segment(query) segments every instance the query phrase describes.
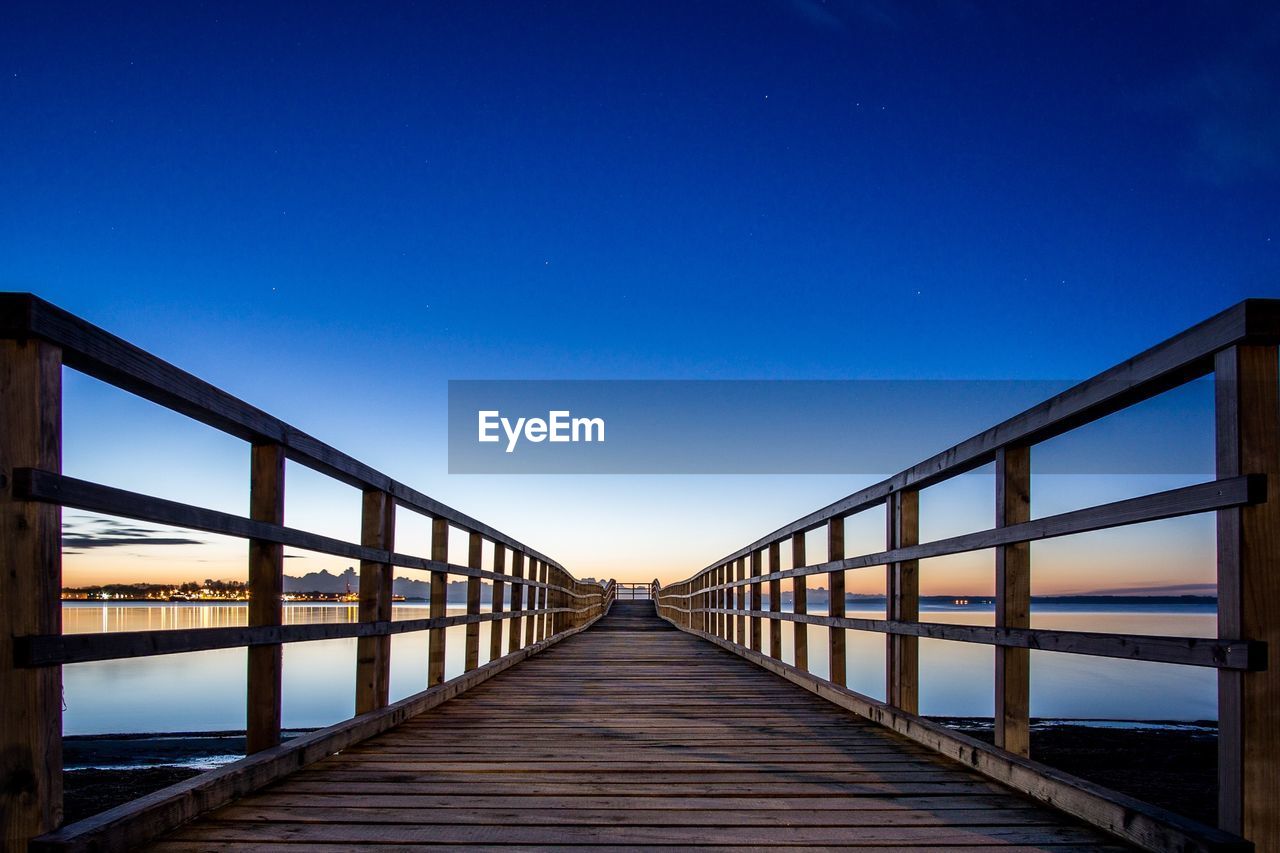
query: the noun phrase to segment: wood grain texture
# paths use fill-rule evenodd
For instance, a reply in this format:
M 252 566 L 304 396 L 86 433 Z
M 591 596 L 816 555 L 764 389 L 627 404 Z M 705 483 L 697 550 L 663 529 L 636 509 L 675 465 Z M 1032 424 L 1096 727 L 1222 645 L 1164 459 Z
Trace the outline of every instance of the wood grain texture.
M 586 846 L 755 847 L 784 845 L 803 848 L 907 846 L 942 850 L 958 846 L 1109 847 L 1113 842 L 1089 828 L 1001 789 L 959 763 L 938 760 L 916 745 L 850 714 L 660 621 L 649 602 L 619 602 L 597 625 L 435 709 L 173 831 L 150 848 L 155 851 L 210 849 L 265 849 L 290 843 L 296 849 L 358 849 L 398 845 Z
M 919 683 L 918 639 L 915 635 L 892 634 L 886 638 L 886 695 L 888 704 L 914 714 L 918 709 Z M 915 559 L 900 559 L 886 566 L 886 609 L 890 622 L 917 623 L 919 616 L 919 562 Z M 919 492 L 914 490 L 894 492 L 886 502 L 887 543 L 890 549 L 904 549 L 917 545 L 919 538 Z
M 477 622 L 468 624 L 465 628 L 464 653 L 464 671 L 474 670 L 479 664 L 480 624 Z M 480 579 L 476 577 L 468 577 L 466 583 L 466 614 L 471 615 L 479 615 L 481 606 L 481 592 Z M 478 569 L 482 568 L 482 555 L 483 539 L 479 533 L 471 532 L 468 538 L 468 567 Z
M 846 633 L 845 629 L 832 626 L 828 631 L 828 653 L 830 677 L 833 683 L 843 686 L 847 681 Z M 835 618 L 844 618 L 846 611 L 846 594 L 845 571 L 839 570 L 828 573 L 828 615 Z M 843 559 L 845 555 L 845 530 L 843 517 L 836 517 L 828 521 L 828 562 Z
M 1220 638 L 1235 635 L 1268 644 L 1273 661 L 1280 646 L 1280 496 L 1274 493 L 1280 481 L 1280 374 L 1275 346 L 1236 346 L 1219 353 L 1215 367 L 1217 473 L 1220 478 L 1246 474 L 1265 475 L 1270 485 L 1266 502 L 1221 510 L 1217 514 L 1218 628 Z M 1261 850 L 1280 850 L 1280 702 L 1280 669 L 1273 664 L 1262 671 L 1219 671 L 1219 824 L 1225 829 L 1245 835 Z
M 282 695 L 282 647 L 277 644 L 251 646 L 247 651 L 246 731 L 246 750 L 250 754 L 275 746 L 280 742 Z M 249 589 L 248 624 L 252 627 L 282 625 L 283 546 L 278 543 L 251 538 L 248 543 L 248 585 Z M 285 503 L 285 455 L 281 446 L 276 444 L 254 444 L 251 449 L 250 515 L 254 521 L 283 526 Z
M 776 659 L 782 659 L 782 621 L 775 617 L 769 620 L 769 655 Z M 781 613 L 782 605 L 782 595 L 781 580 L 773 577 L 769 582 L 769 611 L 773 614 Z M 769 546 L 769 572 L 775 572 L 780 564 L 780 544 L 775 542 Z
M 1058 770 L 1009 753 L 984 742 L 856 692 L 836 685 L 811 673 L 708 635 L 697 635 L 708 642 L 729 651 L 842 709 L 849 711 L 979 773 L 998 784 L 992 791 L 1007 786 L 1105 830 L 1109 834 L 1150 851 L 1225 851 L 1248 853 L 1254 848 L 1238 836 L 1215 829 Z M 903 793 L 920 791 L 899 785 Z
M 808 670 L 808 625 L 801 622 L 794 622 L 793 627 L 793 645 L 795 666 L 802 670 Z M 801 576 L 793 579 L 793 613 L 802 615 L 807 613 L 807 576 Z M 791 538 L 792 562 L 793 568 L 807 566 L 805 537 L 803 533 L 796 533 Z
M 361 714 L 386 706 L 389 699 L 391 641 L 390 635 L 359 637 L 357 642 L 356 687 L 356 713 Z M 361 561 L 360 569 L 358 614 L 360 623 L 390 622 L 392 618 L 393 594 L 393 567 L 387 563 Z M 394 551 L 396 505 L 389 494 L 378 490 L 365 490 L 362 500 L 361 545 L 389 551 Z
M 428 637 L 428 687 L 444 683 L 446 655 L 446 630 L 442 627 L 430 631 Z M 443 619 L 447 612 L 447 600 L 448 574 L 436 572 L 431 575 L 429 598 L 429 616 L 434 619 Z M 441 518 L 432 518 L 431 551 L 432 559 L 444 563 L 448 563 L 449 539 L 449 525 L 447 519 Z
M 750 648 L 756 651 L 760 651 L 762 638 L 761 621 L 759 617 L 754 616 L 749 617 L 750 625 Z M 750 585 L 749 607 L 751 611 L 758 612 L 762 610 L 762 585 L 758 581 Z M 758 550 L 752 552 L 749 559 L 750 563 L 750 574 L 752 578 L 758 578 L 761 574 L 761 562 L 762 552 Z
M 1017 755 L 1030 755 L 1029 705 L 1030 701 L 1029 650 L 1015 647 L 997 648 L 995 659 L 995 744 Z M 1031 596 L 1030 544 L 1024 541 L 1000 546 L 995 549 L 995 624 L 997 628 L 1026 629 L 1030 624 Z M 996 457 L 996 528 L 1025 523 L 1030 519 L 1031 464 L 1029 447 L 1007 447 L 1000 450 Z
M 524 555 L 520 552 L 514 550 L 511 554 L 511 573 L 512 577 L 511 592 L 511 605 L 510 609 L 512 614 L 508 632 L 508 642 L 507 653 L 513 653 L 522 646 L 523 613 L 526 608 L 525 597 L 526 585 L 521 582 L 524 576 Z
M 62 818 L 62 707 L 61 670 L 57 667 L 26 669 L 15 667 L 14 638 L 25 635 L 61 633 L 61 509 L 55 505 L 26 500 L 13 494 L 12 473 L 18 467 L 37 467 L 56 472 L 61 468 L 62 367 L 58 348 L 40 341 L 0 340 L 0 549 L 0 569 L 3 573 L 3 590 L 0 596 L 0 825 L 5 853 L 25 851 L 28 838 L 56 827 Z
M 495 660 L 503 655 L 503 626 L 501 621 L 496 621 L 490 624 L 490 644 L 488 660 Z M 491 612 L 496 615 L 502 615 L 505 609 L 506 584 L 500 580 L 495 580 L 492 585 L 491 602 Z M 495 542 L 493 556 L 493 571 L 501 576 L 505 572 L 506 550 L 502 544 Z

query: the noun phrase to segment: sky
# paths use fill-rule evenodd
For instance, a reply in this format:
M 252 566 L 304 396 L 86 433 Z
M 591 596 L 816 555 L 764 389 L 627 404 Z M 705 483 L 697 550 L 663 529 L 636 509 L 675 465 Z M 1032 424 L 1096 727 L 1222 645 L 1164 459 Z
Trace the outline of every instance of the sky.
M 446 454 L 446 382 L 464 379 L 1084 379 L 1246 297 L 1280 295 L 1280 13 L 1267 3 L 889 3 L 876 0 L 604 3 L 15 3 L 0 6 L 0 289 L 34 292 L 554 557 L 577 576 L 679 580 L 782 524 L 874 481 L 876 476 L 449 475 Z M 242 443 L 68 371 L 64 470 L 76 476 L 243 514 L 247 509 L 248 450 Z M 1191 518 L 1034 545 L 1033 591 L 1044 594 L 1213 580 L 1213 519 Z M 244 577 L 244 543 L 68 512 L 67 583 Z M 358 494 L 291 464 L 286 523 L 352 538 L 358 535 Z M 922 533 L 927 539 L 991 526 L 990 470 L 926 491 Z M 1186 478 L 1037 476 L 1032 502 L 1037 515 L 1180 485 Z M 983 592 L 992 586 L 988 552 L 926 563 L 924 592 Z M 880 550 L 883 517 L 851 521 L 850 549 Z M 426 522 L 402 516 L 398 550 L 425 551 Z M 346 568 L 344 561 L 297 553 L 288 571 Z M 851 591 L 883 589 L 882 572 L 850 574 Z M 1211 414 L 1189 402 L 1186 416 L 1210 428 Z

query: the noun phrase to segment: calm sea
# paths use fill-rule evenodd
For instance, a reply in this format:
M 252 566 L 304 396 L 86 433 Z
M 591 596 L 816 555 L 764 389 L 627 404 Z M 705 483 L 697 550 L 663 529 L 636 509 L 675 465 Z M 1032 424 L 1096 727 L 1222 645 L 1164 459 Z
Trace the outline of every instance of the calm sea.
M 232 649 L 136 659 L 75 664 L 64 667 L 65 734 L 71 735 L 109 733 L 232 730 L 245 728 L 245 650 Z M 1081 719 L 1164 720 L 1216 720 L 1216 678 L 1211 669 L 1032 651 L 1032 716 Z M 287 644 L 284 648 L 284 727 L 324 727 L 354 714 L 355 639 Z M 921 713 L 946 716 L 992 716 L 993 649 L 982 645 L 921 639 Z M 115 603 L 65 602 L 63 612 L 65 633 L 78 633 L 246 625 L 247 609 L 243 603 Z M 1216 634 L 1216 616 L 1210 607 L 1068 609 L 1045 606 L 1034 612 L 1033 627 L 1140 634 L 1210 637 Z M 884 699 L 884 636 L 852 631 L 848 633 L 848 684 L 852 689 Z M 391 699 L 403 698 L 427 686 L 427 635 L 420 632 L 392 637 Z M 346 604 L 297 604 L 286 606 L 287 623 L 354 622 L 357 608 Z M 990 609 L 928 610 L 922 620 L 963 624 L 992 625 Z M 810 669 L 825 676 L 828 669 L 826 628 L 810 626 Z M 446 675 L 451 678 L 463 670 L 464 627 L 448 630 Z M 425 618 L 425 602 L 396 605 L 393 619 Z M 784 659 L 793 662 L 790 625 L 783 625 Z M 481 624 L 481 663 L 489 647 L 489 624 Z M 848 616 L 883 618 L 883 611 L 850 611 Z M 449 606 L 450 615 L 464 608 Z

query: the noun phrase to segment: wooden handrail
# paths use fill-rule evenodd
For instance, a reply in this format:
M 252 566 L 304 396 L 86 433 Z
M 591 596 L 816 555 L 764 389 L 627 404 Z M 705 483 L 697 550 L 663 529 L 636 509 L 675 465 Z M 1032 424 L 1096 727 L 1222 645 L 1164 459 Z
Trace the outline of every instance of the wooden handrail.
M 247 647 L 247 752 L 272 757 L 269 762 L 249 758 L 216 771 L 213 782 L 178 787 L 115 810 L 107 825 L 100 817 L 58 830 L 55 845 L 65 850 L 105 843 L 110 847 L 163 830 L 191 808 L 180 801 L 189 789 L 202 791 L 201 808 L 210 808 L 380 730 L 414 709 L 421 710 L 580 630 L 607 612 L 616 594 L 614 583 L 583 583 L 544 554 L 365 465 L 279 419 L 30 294 L 0 293 L 0 503 L 0 541 L 10 581 L 0 613 L 0 801 L 4 851 L 26 851 L 29 841 L 61 824 L 61 664 L 238 647 Z M 246 627 L 69 635 L 61 634 L 61 507 L 69 507 L 245 539 L 248 545 L 249 618 Z M 247 518 L 61 475 L 61 370 L 65 365 L 250 442 L 250 511 Z M 357 639 L 355 686 L 357 717 L 290 744 L 280 745 L 282 644 L 337 638 Z M 283 625 L 283 549 L 288 546 L 360 561 L 358 622 L 337 625 Z M 351 542 L 284 526 L 285 459 L 307 466 L 362 491 L 361 541 Z M 423 692 L 389 706 L 391 635 L 429 631 L 428 683 Z M 431 580 L 430 616 L 425 619 L 391 621 L 392 575 L 395 567 L 429 572 Z M 432 518 L 432 558 L 403 554 L 395 550 L 396 506 Z M 444 681 L 446 627 L 465 626 L 464 674 Z M 450 574 L 467 578 L 466 615 L 446 616 L 445 599 Z M 451 526 L 470 534 L 466 565 L 450 563 L 447 543 Z M 492 624 L 487 664 L 480 664 L 480 624 Z M 492 612 L 481 613 L 481 580 L 493 581 Z M 494 543 L 493 570 L 481 568 L 484 540 Z M 504 653 L 500 625 L 506 620 L 513 626 Z M 504 611 L 505 582 L 511 581 L 512 607 Z
M 1280 300 L 1247 300 L 941 453 L 775 530 L 687 578 L 656 590 L 658 613 L 676 626 L 716 643 L 843 705 L 953 755 L 974 750 L 991 757 L 972 763 L 1033 796 L 1053 802 L 1133 843 L 1164 850 L 1173 840 L 1187 849 L 1225 849 L 1252 841 L 1260 849 L 1280 849 L 1280 714 L 1280 671 L 1268 665 L 1268 650 L 1280 644 L 1280 404 L 1277 346 L 1280 341 Z M 1216 668 L 1219 681 L 1219 831 L 1197 824 L 1030 762 L 1035 773 L 1022 773 L 1029 750 L 1029 649 Z M 1215 512 L 1218 522 L 1218 638 L 1212 639 L 1044 630 L 1030 628 L 1030 542 L 1205 512 Z M 1217 476 L 1213 481 L 1032 520 L 1029 489 L 1034 446 L 1207 374 L 1215 376 L 1217 424 Z M 984 644 L 996 648 L 995 748 L 953 734 L 917 716 L 919 636 Z M 996 549 L 996 625 L 946 625 L 919 621 L 918 560 L 987 549 Z M 993 528 L 930 542 L 918 542 L 920 489 L 995 462 L 998 512 Z M 886 702 L 878 702 L 844 687 L 844 633 L 851 629 L 886 635 Z M 886 620 L 849 618 L 842 612 L 844 571 L 886 566 Z M 851 557 L 844 555 L 843 519 L 875 507 L 886 507 L 886 549 Z M 842 671 L 825 680 L 808 673 L 807 630 L 810 623 L 830 628 L 829 660 Z M 807 577 L 824 574 L 841 597 L 826 616 L 807 614 Z M 827 526 L 828 559 L 812 564 L 805 558 L 805 533 Z M 781 663 L 781 627 L 787 621 L 795 631 L 795 665 Z M 793 613 L 781 613 L 781 581 L 794 581 Z M 781 548 L 790 543 L 793 569 L 780 569 Z M 769 623 L 768 651 L 761 648 L 761 621 Z M 769 609 L 763 609 L 762 589 L 769 583 Z

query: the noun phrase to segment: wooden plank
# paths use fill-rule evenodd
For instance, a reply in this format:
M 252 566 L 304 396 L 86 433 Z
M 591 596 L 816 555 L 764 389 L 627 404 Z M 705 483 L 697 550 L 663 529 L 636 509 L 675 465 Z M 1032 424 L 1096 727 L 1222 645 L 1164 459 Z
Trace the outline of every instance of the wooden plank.
M 987 777 L 1100 828 L 1117 837 L 1148 850 L 1213 851 L 1247 851 L 1253 848 L 1237 836 L 1215 829 L 1007 751 L 843 687 L 791 666 L 707 635 L 699 636 L 826 700 L 953 759 Z
M 1280 810 L 1276 797 L 1280 781 L 1280 671 L 1275 665 L 1256 671 L 1219 671 L 1219 827 L 1243 834 L 1261 850 L 1280 849 Z M 1235 635 L 1266 643 L 1271 650 L 1280 646 L 1280 499 L 1270 493 L 1266 502 L 1217 512 L 1218 636 Z M 1274 491 L 1280 480 L 1280 407 L 1278 391 L 1277 349 L 1273 346 L 1236 346 L 1218 353 L 1215 369 L 1217 475 L 1265 474 Z
M 917 713 L 919 684 L 918 640 L 913 635 L 891 634 L 886 639 L 886 696 L 888 703 L 909 713 Z M 898 560 L 886 566 L 886 605 L 889 621 L 908 623 L 917 622 L 919 615 L 919 560 Z M 916 545 L 919 537 L 918 491 L 908 490 L 894 493 L 886 502 L 887 542 L 890 549 L 900 549 Z
M 769 655 L 776 659 L 782 659 L 782 636 L 781 621 L 775 616 L 769 620 Z M 781 612 L 782 598 L 781 579 L 773 578 L 769 582 L 770 613 L 777 614 Z M 780 544 L 775 542 L 769 545 L 769 564 L 770 572 L 775 572 L 780 564 Z
M 995 658 L 995 744 L 1010 752 L 1023 756 L 1030 755 L 1029 712 L 1030 677 L 1028 649 L 1003 646 L 997 648 Z M 995 623 L 997 628 L 1026 629 L 1030 624 L 1030 544 L 1023 542 L 996 547 Z M 1030 516 L 1031 465 L 1029 447 L 1009 447 L 999 450 L 996 457 L 996 526 L 1000 527 L 1028 522 Z
M 432 686 L 444 683 L 446 656 L 446 629 L 437 628 L 430 631 L 428 638 L 428 685 Z M 444 572 L 433 572 L 431 576 L 429 598 L 429 614 L 431 618 L 443 618 L 447 612 L 447 600 L 448 574 Z M 432 519 L 431 553 L 433 559 L 443 563 L 448 563 L 449 535 L 449 525 L 447 519 L 441 517 Z
M 360 637 L 357 642 L 356 687 L 356 713 L 361 714 L 387 706 L 389 699 L 391 640 L 390 634 Z M 393 594 L 393 569 L 391 564 L 361 561 L 358 614 L 361 622 L 390 622 L 392 618 Z M 362 501 L 361 545 L 389 551 L 394 551 L 396 505 L 388 493 L 376 490 L 365 490 Z
M 808 624 L 796 621 L 793 625 L 793 642 L 795 666 L 802 670 L 808 670 Z M 807 613 L 807 577 L 801 576 L 793 579 L 793 613 L 803 615 Z M 793 568 L 806 566 L 805 539 L 804 533 L 797 533 L 791 537 L 792 561 Z
M 835 684 L 843 686 L 847 680 L 846 635 L 845 629 L 833 626 L 828 629 L 828 653 L 830 678 Z M 845 571 L 833 571 L 828 574 L 828 615 L 834 618 L 843 618 L 846 612 Z M 844 517 L 835 517 L 828 522 L 828 561 L 841 560 L 845 555 Z
M 4 587 L 0 600 L 0 773 L 0 829 L 5 853 L 24 851 L 29 838 L 58 826 L 62 818 L 62 708 L 61 669 L 57 667 L 32 670 L 15 667 L 13 639 L 21 635 L 61 633 L 61 509 L 54 505 L 26 500 L 14 493 L 8 474 L 18 467 L 35 467 L 57 472 L 61 468 L 62 366 L 58 347 L 39 341 L 0 340 L 0 556 Z
M 511 609 L 513 614 L 511 618 L 508 637 L 508 653 L 513 653 L 522 646 L 522 613 L 526 608 L 524 595 L 527 588 L 521 581 L 524 575 L 524 554 L 518 551 L 512 551 L 511 556 L 512 589 L 511 594 Z
M 528 647 L 378 710 L 290 740 L 271 748 L 33 839 L 30 846 L 31 853 L 65 853 L 131 849 L 204 813 L 270 784 L 310 764 L 396 726 L 443 703 L 555 645 L 585 627 Z
M 490 639 L 489 660 L 495 660 L 503 655 L 503 634 L 501 621 L 490 622 Z M 503 581 L 495 580 L 492 587 L 491 606 L 491 612 L 500 616 L 504 611 L 505 585 Z M 493 570 L 498 574 L 504 573 L 506 559 L 505 546 L 499 543 L 494 543 Z
M 425 839 L 447 844 L 712 845 L 728 841 L 749 847 L 772 845 L 965 845 L 1106 845 L 1106 838 L 1016 796 L 958 764 L 940 762 L 928 751 L 849 715 L 781 680 L 761 680 L 746 663 L 669 626 L 642 602 L 620 604 L 595 629 L 423 716 L 309 767 L 274 786 L 181 828 L 154 850 L 184 841 L 222 847 L 231 842 L 265 849 L 282 838 L 301 846 L 341 842 L 356 850 L 373 843 L 412 846 Z M 528 746 L 512 753 L 512 738 Z

